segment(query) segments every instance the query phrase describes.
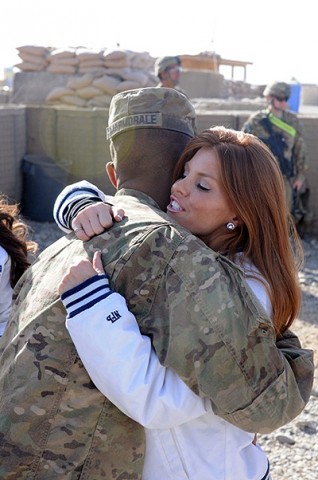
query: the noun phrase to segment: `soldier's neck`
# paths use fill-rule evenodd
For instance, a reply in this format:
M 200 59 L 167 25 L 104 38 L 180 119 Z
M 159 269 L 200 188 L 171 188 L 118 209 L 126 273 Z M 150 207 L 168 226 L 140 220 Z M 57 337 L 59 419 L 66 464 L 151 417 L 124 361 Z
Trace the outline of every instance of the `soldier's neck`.
M 284 111 L 279 109 L 274 108 L 272 105 L 270 106 L 269 107 L 269 111 L 275 116 L 279 118 L 282 118 L 283 116 Z

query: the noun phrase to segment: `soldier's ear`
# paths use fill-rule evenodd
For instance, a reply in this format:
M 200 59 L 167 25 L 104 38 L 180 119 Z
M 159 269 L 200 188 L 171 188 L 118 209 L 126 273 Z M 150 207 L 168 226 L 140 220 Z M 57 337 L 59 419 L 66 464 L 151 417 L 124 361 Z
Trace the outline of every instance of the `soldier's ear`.
M 108 176 L 110 181 L 115 188 L 117 188 L 117 177 L 115 168 L 113 162 L 108 162 L 106 165 L 106 172 Z

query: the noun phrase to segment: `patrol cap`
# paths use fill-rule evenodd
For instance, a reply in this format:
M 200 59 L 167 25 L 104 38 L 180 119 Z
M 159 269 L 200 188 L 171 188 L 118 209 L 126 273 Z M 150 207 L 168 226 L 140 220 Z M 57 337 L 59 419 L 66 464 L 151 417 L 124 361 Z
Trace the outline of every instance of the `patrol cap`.
M 179 57 L 177 56 L 168 56 L 164 57 L 161 57 L 156 60 L 154 68 L 155 74 L 157 76 L 159 76 L 161 72 L 165 71 L 168 67 L 171 67 L 175 65 L 181 65 L 181 61 Z
M 285 97 L 289 98 L 291 94 L 291 89 L 290 85 L 284 82 L 282 82 L 274 81 L 266 86 L 263 93 L 264 96 L 272 96 Z
M 108 140 L 113 138 L 120 133 L 128 130 L 142 128 L 160 128 L 179 132 L 187 135 L 193 137 L 195 133 L 195 122 L 196 114 L 193 106 L 186 96 L 175 89 L 162 87 L 145 87 L 121 92 L 112 97 L 109 112 L 108 126 L 106 129 L 106 136 Z

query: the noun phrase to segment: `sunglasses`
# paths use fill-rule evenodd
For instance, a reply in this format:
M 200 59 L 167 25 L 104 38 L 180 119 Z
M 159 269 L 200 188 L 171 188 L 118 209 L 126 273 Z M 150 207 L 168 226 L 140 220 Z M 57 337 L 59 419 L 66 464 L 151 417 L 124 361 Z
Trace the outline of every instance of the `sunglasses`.
M 289 98 L 290 97 L 282 97 L 274 96 L 275 99 L 280 102 L 287 102 Z
M 167 68 L 167 71 L 180 72 L 181 72 L 181 67 L 180 67 L 177 65 L 170 67 Z

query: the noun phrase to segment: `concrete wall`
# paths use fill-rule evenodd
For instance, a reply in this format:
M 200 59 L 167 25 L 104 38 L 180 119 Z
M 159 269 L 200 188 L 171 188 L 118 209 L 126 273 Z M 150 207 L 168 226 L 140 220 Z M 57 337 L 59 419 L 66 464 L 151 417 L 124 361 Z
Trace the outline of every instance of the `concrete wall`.
M 314 105 L 318 106 L 318 86 L 316 85 L 303 85 L 301 91 L 301 105 L 309 105 L 313 106 Z
M 183 70 L 180 79 L 180 86 L 186 93 L 189 98 L 205 97 L 212 98 L 224 98 L 227 92 L 225 88 L 224 80 L 223 76 L 216 72 L 205 70 Z

